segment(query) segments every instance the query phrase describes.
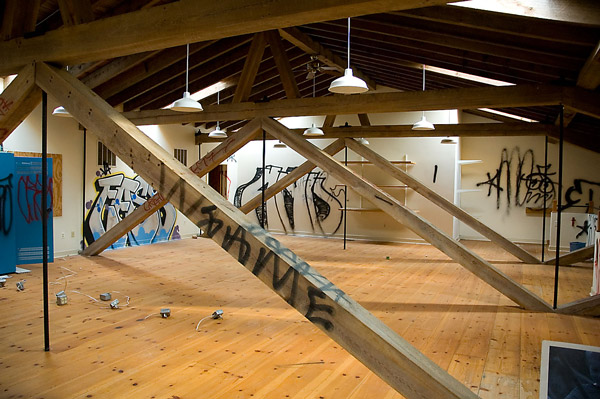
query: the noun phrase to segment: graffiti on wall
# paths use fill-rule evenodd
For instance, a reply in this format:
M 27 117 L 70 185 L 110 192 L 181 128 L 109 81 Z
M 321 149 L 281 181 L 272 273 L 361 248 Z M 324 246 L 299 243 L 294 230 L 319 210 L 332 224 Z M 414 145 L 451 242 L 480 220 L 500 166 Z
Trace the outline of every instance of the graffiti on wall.
M 555 185 L 552 179 L 557 173 L 551 171 L 552 165 L 545 165 L 536 163 L 532 148 L 522 154 L 518 146 L 509 151 L 506 147 L 502 150 L 499 164 L 495 172 L 487 172 L 487 180 L 477 183 L 477 187 L 488 186 L 488 197 L 495 196 L 497 210 L 504 204 L 508 213 L 512 206 L 522 207 L 526 205 L 539 207 L 548 206 L 555 194 Z
M 521 154 L 519 147 L 514 147 L 510 152 L 506 147 L 502 150 L 499 164 L 495 172 L 487 172 L 487 179 L 477 183 L 477 187 L 488 187 L 487 197 L 495 197 L 497 210 L 504 206 L 508 214 L 512 206 L 519 207 L 528 206 L 541 208 L 545 205 L 550 208 L 552 200 L 556 198 L 558 183 L 552 180 L 557 178 L 557 173 L 553 168 L 551 163 L 547 165 L 536 163 L 534 152 L 530 149 Z M 578 207 L 587 207 L 587 203 L 594 200 L 600 203 L 600 183 L 584 179 L 574 179 L 571 186 L 566 185 L 562 210 Z
M 12 173 L 0 179 L 0 230 L 3 235 L 8 235 L 12 229 L 13 219 L 12 184 L 13 173 Z
M 154 189 L 139 176 L 131 178 L 120 172 L 111 174 L 110 167 L 104 166 L 97 174 L 98 178 L 94 182 L 96 194 L 94 199 L 86 203 L 87 214 L 83 226 L 83 233 L 86 246 L 90 244 L 132 212 L 138 207 L 144 205 L 155 193 Z M 175 226 L 177 213 L 172 204 L 168 203 L 162 207 L 111 246 L 112 249 L 127 246 L 134 246 L 180 238 L 178 226 Z
M 303 218 L 307 219 L 313 232 L 318 232 L 324 235 L 333 235 L 338 231 L 343 221 L 342 204 L 334 190 L 326 187 L 328 176 L 325 172 L 319 170 L 310 172 L 302 178 L 280 192 L 271 200 L 274 205 L 276 216 L 285 232 L 294 231 L 297 225 L 297 221 Z M 234 195 L 234 206 L 239 207 L 248 200 L 259 194 L 288 174 L 293 171 L 296 167 L 285 167 L 274 165 L 265 165 L 265 184 L 262 186 L 263 171 L 262 167 L 257 167 L 255 174 L 248 182 L 239 185 Z M 268 228 L 268 213 L 261 205 L 254 210 L 259 223 L 264 222 L 264 227 Z
M 42 183 L 41 175 L 36 174 L 34 175 L 23 175 L 19 178 L 17 190 L 17 201 L 19 209 L 24 221 L 28 224 L 42 220 Z M 51 202 L 50 209 L 53 207 L 53 181 L 52 177 L 48 176 L 47 195 Z

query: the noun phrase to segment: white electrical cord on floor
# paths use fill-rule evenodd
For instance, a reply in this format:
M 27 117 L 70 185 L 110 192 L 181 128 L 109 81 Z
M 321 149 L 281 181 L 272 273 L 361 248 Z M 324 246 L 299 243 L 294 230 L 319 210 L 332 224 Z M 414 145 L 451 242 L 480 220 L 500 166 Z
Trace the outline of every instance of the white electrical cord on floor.
M 198 323 L 196 327 L 196 331 L 200 331 L 198 330 L 201 323 L 205 320 L 214 316 L 210 315 L 208 316 L 207 316 L 201 319 Z

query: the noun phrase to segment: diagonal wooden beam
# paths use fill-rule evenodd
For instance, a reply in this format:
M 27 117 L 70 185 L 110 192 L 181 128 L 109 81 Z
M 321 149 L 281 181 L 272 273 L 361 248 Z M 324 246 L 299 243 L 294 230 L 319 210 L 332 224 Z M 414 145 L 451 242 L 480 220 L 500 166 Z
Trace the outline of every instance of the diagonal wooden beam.
M 563 104 L 567 107 L 571 108 L 573 111 L 590 116 L 594 118 L 600 119 L 600 97 L 597 92 L 577 87 L 564 87 Z
M 588 297 L 569 303 L 559 306 L 557 310 L 558 313 L 579 315 L 586 316 L 593 316 L 595 317 L 600 316 L 600 295 L 596 295 L 594 296 Z
M 436 227 L 403 205 L 396 199 L 362 178 L 329 155 L 324 153 L 308 141 L 292 133 L 283 125 L 273 119 L 263 118 L 263 126 L 265 130 L 328 173 L 337 180 L 349 186 L 361 196 L 413 231 L 488 284 L 527 310 L 542 311 L 552 311 L 552 307 L 543 300 L 512 279 L 495 267 L 459 243 L 455 241 Z
M 365 113 L 359 113 L 358 116 L 361 126 L 371 126 L 370 120 L 367 114 Z
M 65 26 L 70 26 L 90 22 L 94 20 L 94 16 L 90 0 L 58 0 L 58 3 L 62 19 Z
M 0 143 L 2 143 L 38 105 L 41 101 L 41 90 L 35 84 L 35 65 L 28 65 L 20 71 L 18 75 L 0 95 Z
M 267 188 L 264 192 L 264 197 L 265 201 L 273 197 L 284 189 L 292 184 L 314 169 L 316 167 L 311 161 L 306 161 L 285 176 L 283 178 Z M 261 193 L 245 203 L 239 208 L 245 215 L 261 205 L 263 195 Z M 322 151 L 333 156 L 345 147 L 344 140 L 338 139 L 323 149 Z
M 376 152 L 352 139 L 346 139 L 345 141 L 348 148 L 360 155 L 391 176 L 397 179 L 459 220 L 483 235 L 502 248 L 524 262 L 537 264 L 541 262 L 537 258 L 476 219 L 463 210 L 416 179 L 394 165 Z
M 295 79 L 289 59 L 282 44 L 280 35 L 277 30 L 272 30 L 265 33 L 266 39 L 269 45 L 279 73 L 286 95 L 287 99 L 298 98 L 300 97 L 299 89 Z
M 326 115 L 325 119 L 323 123 L 323 128 L 329 127 L 333 127 L 333 125 L 337 116 L 338 115 Z
M 448 1 L 436 0 L 405 0 L 401 2 L 390 0 L 329 0 L 325 2 L 276 0 L 182 0 L 160 6 L 128 13 L 51 31 L 43 35 L 22 40 L 14 39 L 0 44 L 0 77 L 14 73 L 30 62 L 48 61 L 69 65 L 123 56 L 141 52 L 157 50 L 192 43 L 323 21 L 354 16 L 435 5 L 443 5 Z M 211 26 L 210 29 L 198 28 Z
M 159 191 L 157 193 L 111 228 L 93 242 L 80 253 L 84 256 L 94 256 L 98 255 L 162 207 L 169 202 Z M 190 170 L 195 173 L 198 177 L 202 177 L 250 141 L 262 130 L 260 120 L 256 119 L 247 124 L 235 134 L 230 136 L 219 145 L 190 167 Z
M 263 57 L 266 43 L 264 32 L 255 34 L 248 52 L 240 78 L 233 99 L 233 103 L 240 103 L 248 100 L 260 64 Z
M 347 61 L 338 56 L 330 50 L 308 36 L 295 27 L 279 29 L 281 37 L 287 40 L 307 53 L 307 54 L 316 56 L 321 62 L 329 66 L 336 68 L 342 74 L 347 66 Z M 376 84 L 374 80 L 367 76 L 357 68 L 351 65 L 354 75 L 364 80 L 370 90 L 376 90 Z
M 136 66 L 157 54 L 157 51 L 151 51 L 118 58 L 111 61 L 107 64 L 81 79 L 87 86 L 93 89 Z
M 206 231 L 208 236 L 311 322 L 362 362 L 391 386 L 408 399 L 476 399 L 476 395 L 404 340 L 350 297 L 265 231 L 251 221 L 241 212 L 100 98 L 67 73 L 41 63 L 37 68 L 36 83 L 58 99 L 82 125 L 95 132 L 105 145 L 169 199 L 171 203 L 199 227 Z
M 564 90 L 573 89 L 552 85 L 516 85 L 501 87 L 457 88 L 437 90 L 365 94 L 348 96 L 329 96 L 313 98 L 290 99 L 259 103 L 223 104 L 204 107 L 204 112 L 183 113 L 167 110 L 136 111 L 124 113 L 125 116 L 137 125 L 203 122 L 222 120 L 245 120 L 260 116 L 273 117 L 346 114 L 400 112 L 429 110 L 518 107 L 549 105 L 556 105 L 563 101 Z M 587 101 L 600 103 L 600 95 L 585 91 L 588 96 Z M 572 98 L 580 92 L 570 91 Z M 580 104 L 591 109 L 592 105 Z M 600 117 L 600 109 L 596 112 Z
M 568 253 L 560 256 L 559 259 L 559 265 L 571 265 L 578 262 L 586 261 L 594 256 L 594 246 L 592 245 Z M 551 258 L 542 263 L 549 265 L 554 265 L 556 262 L 556 258 Z

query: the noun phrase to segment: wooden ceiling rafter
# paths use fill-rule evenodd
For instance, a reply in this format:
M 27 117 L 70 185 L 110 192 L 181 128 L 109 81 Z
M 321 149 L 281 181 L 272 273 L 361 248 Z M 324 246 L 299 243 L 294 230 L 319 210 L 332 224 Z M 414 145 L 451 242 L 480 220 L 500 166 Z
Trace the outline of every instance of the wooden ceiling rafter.
M 95 19 L 90 0 L 57 0 L 61 16 L 64 26 L 71 26 L 85 23 L 93 21 Z
M 263 31 L 258 33 L 254 34 L 247 56 L 245 57 L 245 61 L 235 92 L 232 102 L 237 103 L 248 101 L 252 88 L 255 79 L 265 51 L 266 41 L 265 34 Z

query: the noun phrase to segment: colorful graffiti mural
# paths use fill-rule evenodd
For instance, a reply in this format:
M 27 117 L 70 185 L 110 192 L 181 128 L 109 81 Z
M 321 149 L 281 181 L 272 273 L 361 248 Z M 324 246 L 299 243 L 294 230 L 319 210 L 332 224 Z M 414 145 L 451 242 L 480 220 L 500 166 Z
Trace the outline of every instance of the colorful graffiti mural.
M 97 174 L 98 178 L 94 182 L 96 197 L 86 203 L 87 214 L 83 226 L 85 245 L 90 244 L 132 212 L 138 207 L 142 205 L 155 194 L 154 189 L 139 176 L 131 178 L 120 172 L 111 174 L 110 168 L 104 167 Z M 111 248 L 142 245 L 179 238 L 179 229 L 176 225 L 177 211 L 171 204 L 167 204 L 149 217 L 112 245 Z

